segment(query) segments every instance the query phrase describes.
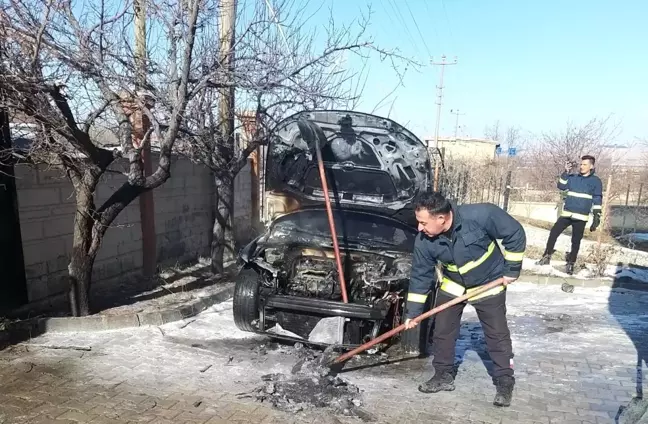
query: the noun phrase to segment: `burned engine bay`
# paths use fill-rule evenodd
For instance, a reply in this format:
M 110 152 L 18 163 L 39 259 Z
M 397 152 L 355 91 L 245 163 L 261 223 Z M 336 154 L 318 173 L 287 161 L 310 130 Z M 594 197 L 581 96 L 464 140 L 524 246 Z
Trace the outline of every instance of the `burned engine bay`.
M 257 325 L 260 331 L 311 341 L 323 322 L 340 317 L 345 324 L 337 330 L 330 328 L 325 331 L 337 333 L 335 344 L 356 345 L 376 337 L 382 332 L 400 324 L 405 295 L 408 286 L 411 267 L 411 255 L 404 253 L 382 252 L 370 252 L 357 249 L 342 249 L 341 256 L 344 271 L 348 303 L 343 303 L 335 257 L 332 249 L 287 245 L 268 246 L 255 262 L 258 266 L 272 272 L 262 272 L 260 291 L 261 312 Z
M 272 284 L 279 294 L 292 296 L 309 297 L 341 302 L 342 298 L 335 258 L 332 250 L 322 249 L 287 247 L 274 247 L 266 250 L 264 259 L 275 268 L 281 270 Z M 379 300 L 396 295 L 407 288 L 411 267 L 411 258 L 407 255 L 396 257 L 373 253 L 352 251 L 341 253 L 349 302 L 370 305 Z

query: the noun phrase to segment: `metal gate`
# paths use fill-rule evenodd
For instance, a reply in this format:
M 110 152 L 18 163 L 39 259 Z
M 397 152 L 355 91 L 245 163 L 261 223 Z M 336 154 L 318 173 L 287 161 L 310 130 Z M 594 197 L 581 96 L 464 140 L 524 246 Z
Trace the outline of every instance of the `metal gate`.
M 0 109 L 0 252 L 0 314 L 10 309 L 27 303 L 27 292 L 19 218 L 13 161 L 7 153 L 11 146 L 11 137 L 9 127 L 9 117 L 5 110 Z

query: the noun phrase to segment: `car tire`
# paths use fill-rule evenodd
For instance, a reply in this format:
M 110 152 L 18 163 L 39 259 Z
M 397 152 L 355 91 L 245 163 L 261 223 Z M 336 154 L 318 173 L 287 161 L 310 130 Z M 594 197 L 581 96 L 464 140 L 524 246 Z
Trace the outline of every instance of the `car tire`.
M 259 316 L 259 276 L 253 269 L 243 269 L 237 276 L 235 280 L 235 288 L 233 300 L 233 315 L 235 324 L 240 330 L 250 332 L 257 332 L 258 330 L 252 326 L 253 321 L 257 320 Z

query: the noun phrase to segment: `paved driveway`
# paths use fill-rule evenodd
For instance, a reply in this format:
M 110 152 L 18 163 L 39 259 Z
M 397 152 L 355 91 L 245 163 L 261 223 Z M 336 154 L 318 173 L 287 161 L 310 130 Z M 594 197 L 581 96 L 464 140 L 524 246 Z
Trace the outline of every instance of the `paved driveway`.
M 94 333 L 49 334 L 33 339 L 31 344 L 90 347 L 91 351 L 17 346 L 0 353 L 0 423 L 176 423 L 355 422 L 359 419 L 316 413 L 285 414 L 237 395 L 258 387 L 261 375 L 279 372 L 288 373 L 298 359 L 293 347 L 269 344 L 267 339 L 238 331 L 231 320 L 231 302 L 225 302 L 188 321 L 157 327 Z M 514 342 L 517 383 L 513 405 L 507 409 L 497 409 L 491 403 L 495 391 L 487 373 L 488 359 L 484 352 L 483 336 L 473 309 L 467 307 L 457 351 L 461 364 L 455 392 L 426 395 L 417 392 L 416 386 L 430 376 L 429 360 L 416 359 L 363 369 L 348 367 L 343 377 L 363 389 L 364 408 L 384 423 L 612 423 L 621 405 L 626 404 L 636 392 L 638 352 L 645 358 L 648 344 L 648 294 L 579 288 L 572 294 L 562 293 L 558 287 L 517 283 L 509 290 L 509 313 Z

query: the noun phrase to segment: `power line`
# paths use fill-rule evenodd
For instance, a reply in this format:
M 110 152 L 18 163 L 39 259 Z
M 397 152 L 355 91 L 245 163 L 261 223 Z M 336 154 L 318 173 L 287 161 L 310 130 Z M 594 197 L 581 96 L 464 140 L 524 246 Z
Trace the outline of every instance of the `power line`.
M 440 39 L 439 34 L 437 30 L 436 25 L 434 25 L 434 19 L 431 17 L 434 16 L 429 6 L 429 2 L 428 1 L 424 1 L 425 8 L 426 8 L 428 13 L 430 16 L 430 21 L 432 25 L 431 25 L 433 29 L 438 43 L 440 44 Z
M 442 3 L 443 10 L 448 26 L 448 30 L 450 34 L 451 44 L 454 45 L 454 38 L 452 30 L 452 25 L 449 18 L 444 0 L 441 0 L 441 5 Z
M 290 53 L 290 48 L 284 31 L 277 17 L 275 9 L 269 0 L 265 0 L 266 7 L 271 12 L 272 18 L 275 22 L 277 29 L 281 36 L 285 47 L 287 52 Z M 291 54 L 290 57 L 293 66 L 295 66 L 294 58 Z
M 415 49 L 418 53 L 417 43 L 409 30 L 409 28 L 404 19 L 397 5 L 395 5 L 394 0 L 387 0 L 387 1 L 394 12 L 401 25 L 404 29 L 406 34 L 412 43 Z
M 415 17 L 408 3 L 407 2 L 403 3 L 405 4 L 413 21 L 416 28 L 426 50 L 429 56 L 433 56 L 432 55 L 428 46 L 423 36 L 419 26 Z
M 454 135 L 455 139 L 457 138 L 459 125 L 459 116 L 463 116 L 466 114 L 464 113 L 460 113 L 459 109 L 451 109 L 451 111 L 450 112 L 456 116 L 455 126 Z

